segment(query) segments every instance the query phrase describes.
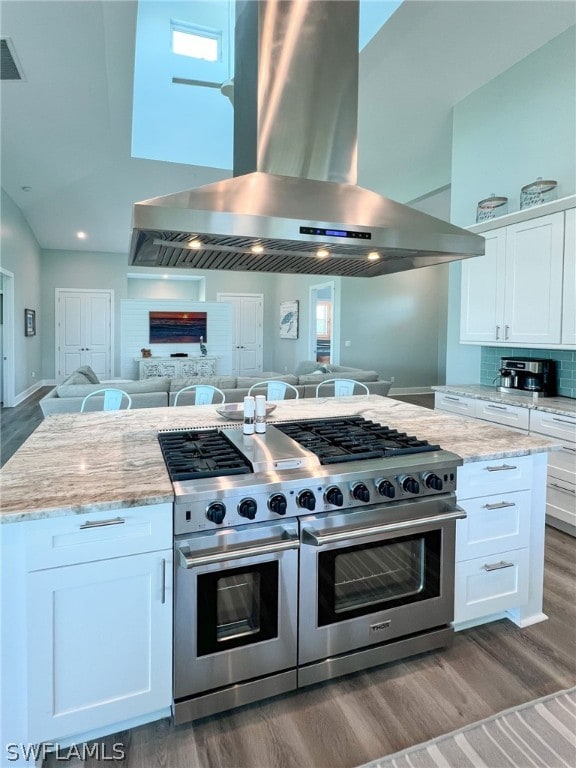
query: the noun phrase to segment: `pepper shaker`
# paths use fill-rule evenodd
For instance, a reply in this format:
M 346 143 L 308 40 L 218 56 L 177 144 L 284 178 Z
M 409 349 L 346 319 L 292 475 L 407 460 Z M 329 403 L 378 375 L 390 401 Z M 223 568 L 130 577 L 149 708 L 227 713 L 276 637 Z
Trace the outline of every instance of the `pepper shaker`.
M 262 395 L 257 395 L 255 398 L 255 433 L 262 433 L 266 432 L 266 398 Z

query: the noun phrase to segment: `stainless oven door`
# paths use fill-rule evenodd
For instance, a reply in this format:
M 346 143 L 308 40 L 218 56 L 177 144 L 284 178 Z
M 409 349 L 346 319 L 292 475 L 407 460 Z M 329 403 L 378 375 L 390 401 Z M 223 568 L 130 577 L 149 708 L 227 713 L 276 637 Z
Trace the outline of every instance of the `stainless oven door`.
M 174 698 L 178 699 L 296 666 L 298 557 L 299 541 L 297 523 L 277 525 L 266 523 L 177 537 L 175 541 L 176 557 L 174 620 Z
M 380 643 L 427 629 L 449 625 L 453 618 L 454 587 L 455 533 L 456 519 L 465 517 L 465 512 L 456 505 L 453 493 L 438 497 L 363 508 L 357 512 L 320 514 L 301 519 L 299 665 Z

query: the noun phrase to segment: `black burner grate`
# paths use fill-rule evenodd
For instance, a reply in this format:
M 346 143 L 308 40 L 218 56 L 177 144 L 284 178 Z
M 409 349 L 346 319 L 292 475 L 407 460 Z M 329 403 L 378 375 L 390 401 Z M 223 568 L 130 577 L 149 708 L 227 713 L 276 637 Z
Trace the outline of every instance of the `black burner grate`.
M 230 441 L 217 429 L 185 431 L 159 433 L 158 438 L 170 477 L 173 482 L 212 477 L 243 474 L 248 474 L 253 471 L 252 466 Z
M 439 450 L 440 446 L 430 444 L 426 441 L 365 419 L 361 417 L 346 417 L 342 418 L 309 420 L 276 424 L 275 426 L 298 443 L 318 456 L 322 465 L 360 460 L 379 458 Z

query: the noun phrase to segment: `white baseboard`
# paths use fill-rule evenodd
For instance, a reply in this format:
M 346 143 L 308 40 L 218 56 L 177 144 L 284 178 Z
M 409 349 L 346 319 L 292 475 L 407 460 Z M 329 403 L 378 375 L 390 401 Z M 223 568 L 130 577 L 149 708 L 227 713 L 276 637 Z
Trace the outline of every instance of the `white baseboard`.
M 7 407 L 11 407 L 19 405 L 36 392 L 43 387 L 47 386 L 51 386 L 55 384 L 55 382 L 48 380 L 40 380 L 25 390 L 17 394 L 14 399 L 13 405 Z
M 429 387 L 409 387 L 407 388 L 391 388 L 389 392 L 390 396 L 398 395 L 427 394 L 433 394 L 433 390 Z

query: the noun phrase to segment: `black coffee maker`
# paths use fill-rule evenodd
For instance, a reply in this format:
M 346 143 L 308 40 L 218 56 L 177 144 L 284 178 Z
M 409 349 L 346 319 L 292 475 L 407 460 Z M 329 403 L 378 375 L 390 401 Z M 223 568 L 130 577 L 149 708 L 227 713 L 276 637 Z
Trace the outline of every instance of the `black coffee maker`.
M 548 397 L 556 396 L 557 392 L 556 375 L 556 361 L 548 359 L 521 357 L 501 358 L 500 377 L 500 391 L 517 393 L 519 391 L 529 393 L 538 393 Z

